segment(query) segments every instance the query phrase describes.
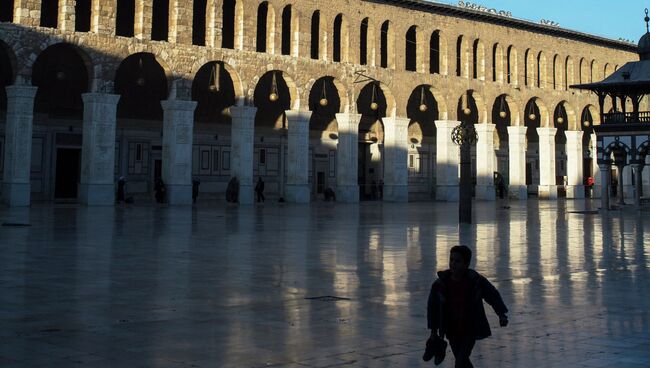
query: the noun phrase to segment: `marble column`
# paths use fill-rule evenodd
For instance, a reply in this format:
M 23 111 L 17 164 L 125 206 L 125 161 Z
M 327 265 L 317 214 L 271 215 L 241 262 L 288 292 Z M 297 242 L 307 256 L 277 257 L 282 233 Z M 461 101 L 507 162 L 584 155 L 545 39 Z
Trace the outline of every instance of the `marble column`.
M 539 136 L 539 153 L 540 175 L 540 184 L 538 187 L 538 198 L 543 199 L 557 199 L 556 170 L 556 162 L 555 137 L 557 130 L 556 128 L 536 128 Z
M 358 172 L 358 131 L 361 114 L 339 113 L 336 117 L 338 125 L 338 131 L 337 160 L 336 159 L 337 170 L 336 174 L 337 184 L 336 197 L 337 201 L 348 203 L 359 203 Z
M 567 178 L 568 184 L 566 190 L 567 198 L 578 199 L 585 197 L 583 165 L 583 149 L 582 145 L 583 131 L 565 131 L 566 138 L 567 168 Z
M 451 136 L 452 130 L 461 123 L 457 121 L 440 120 L 435 122 L 437 131 L 436 138 L 436 199 L 442 201 L 459 201 L 459 175 L 460 153 L 460 147 L 453 143 Z
M 609 210 L 610 188 L 611 163 L 600 163 L 599 166 L 600 176 L 602 180 L 601 189 L 601 196 L 600 194 L 601 202 L 601 209 L 605 210 Z
M 507 126 L 508 131 L 509 171 L 509 185 L 508 189 L 509 197 L 514 199 L 527 200 L 526 170 L 526 136 L 527 126 Z
M 385 125 L 385 132 L 384 151 L 385 155 L 384 168 L 384 181 L 383 200 L 391 202 L 408 202 L 408 125 L 411 119 L 393 116 L 387 119 Z
M 115 187 L 114 182 L 115 152 L 116 118 L 117 106 L 120 96 L 112 94 L 100 93 L 87 93 L 82 95 L 84 103 L 83 126 L 83 138 L 81 160 L 82 159 L 79 194 L 80 202 L 87 205 L 113 205 L 115 201 Z
M 167 200 L 170 205 L 192 205 L 192 159 L 194 111 L 198 102 L 181 100 L 160 101 L 164 111 L 163 126 L 162 179 L 165 184 L 167 192 Z
M 232 120 L 231 129 L 231 148 L 230 159 L 231 177 L 237 178 L 239 182 L 239 194 L 238 203 L 246 205 L 252 205 L 254 200 L 253 185 L 253 166 L 254 144 L 254 125 L 257 108 L 246 106 L 234 106 L 230 108 Z
M 309 122 L 311 118 L 312 112 L 308 111 L 288 110 L 286 114 L 288 122 L 288 144 L 287 167 L 287 181 L 285 189 L 285 197 L 288 202 L 297 203 L 310 203 L 310 193 L 308 173 L 309 173 Z
M 18 85 L 6 87 L 7 101 L 7 108 L 5 128 L 4 163 L 2 190 L 2 202 L 11 207 L 29 206 L 31 189 L 30 184 L 31 158 L 34 100 L 37 91 L 37 87 Z
M 637 163 L 629 165 L 632 167 L 634 175 L 634 205 L 638 208 L 640 208 L 641 202 L 641 190 L 640 189 L 642 185 L 642 178 L 643 164 Z
M 475 124 L 478 136 L 478 141 L 476 147 L 476 167 L 477 173 L 476 196 L 477 199 L 492 201 L 496 199 L 496 194 L 494 184 L 494 177 L 496 157 L 494 145 L 494 135 L 496 124 Z

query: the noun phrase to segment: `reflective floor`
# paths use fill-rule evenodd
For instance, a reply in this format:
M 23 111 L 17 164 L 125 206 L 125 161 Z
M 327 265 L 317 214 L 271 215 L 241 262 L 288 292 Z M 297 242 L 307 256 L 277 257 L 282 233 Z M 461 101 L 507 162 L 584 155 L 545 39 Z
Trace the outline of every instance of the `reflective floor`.
M 463 242 L 475 250 L 475 268 L 496 284 L 510 310 L 511 326 L 499 329 L 496 316 L 487 308 L 494 336 L 478 343 L 472 358 L 477 367 L 650 367 L 650 212 L 637 212 L 630 209 L 605 215 L 589 212 L 597 207 L 597 202 L 537 202 L 475 203 L 476 225 L 457 227 L 456 204 L 437 203 L 337 205 L 287 206 L 267 203 L 264 207 L 238 208 L 203 204 L 193 209 L 160 207 L 97 208 L 45 206 L 19 210 L 0 209 L 0 222 L 32 226 L 0 226 L 0 367 L 432 367 L 420 361 L 426 337 L 426 298 L 436 270 L 446 268 L 449 247 Z M 451 353 L 441 367 L 454 367 Z M 346 299 L 307 299 L 329 295 Z

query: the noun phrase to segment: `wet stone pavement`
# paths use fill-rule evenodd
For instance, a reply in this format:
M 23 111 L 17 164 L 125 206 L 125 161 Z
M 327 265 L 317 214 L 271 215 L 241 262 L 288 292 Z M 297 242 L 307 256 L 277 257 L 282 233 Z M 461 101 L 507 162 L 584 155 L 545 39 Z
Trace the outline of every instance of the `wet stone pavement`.
M 524 202 L 475 203 L 475 225 L 458 227 L 456 204 L 436 203 L 336 205 L 323 203 L 306 206 L 267 204 L 263 207 L 238 208 L 206 203 L 194 208 L 137 207 L 119 208 L 89 208 L 73 206 L 35 206 L 30 209 L 0 209 L 0 222 L 32 226 L 0 226 L 0 367 L 432 367 L 420 359 L 426 337 L 426 300 L 436 270 L 447 268 L 449 247 L 463 242 L 474 250 L 473 266 L 496 284 L 510 310 L 510 326 L 499 329 L 497 317 L 487 308 L 494 336 L 478 343 L 472 357 L 476 367 L 650 367 L 650 212 L 637 212 L 630 208 L 605 215 L 590 212 L 598 203 L 587 201 L 532 201 Z M 454 367 L 451 351 L 441 367 Z M 308 299 L 325 295 L 343 298 Z

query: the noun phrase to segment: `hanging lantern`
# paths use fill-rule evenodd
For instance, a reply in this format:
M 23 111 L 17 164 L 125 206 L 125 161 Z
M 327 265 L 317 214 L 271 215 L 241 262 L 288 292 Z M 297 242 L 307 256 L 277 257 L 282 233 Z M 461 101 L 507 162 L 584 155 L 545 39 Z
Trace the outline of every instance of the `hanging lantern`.
M 422 112 L 426 112 L 428 109 L 428 107 L 425 102 L 424 95 L 424 86 L 423 88 L 422 86 L 421 91 L 419 110 Z
M 582 113 L 582 118 L 581 118 L 583 126 L 585 127 L 589 127 L 591 124 L 590 120 L 589 122 L 590 116 L 588 110 L 585 108 Z
M 221 68 L 220 64 L 216 63 L 212 65 L 212 68 L 208 88 L 210 92 L 215 93 L 219 92 L 220 86 L 220 68 Z
M 563 116 L 562 118 L 561 116 L 556 119 L 556 120 L 558 124 L 563 124 L 564 122 Z
M 532 114 L 528 114 L 530 115 L 528 116 L 531 121 L 537 120 L 536 119 L 536 115 L 534 113 L 530 113 Z
M 505 118 L 507 117 L 507 113 L 505 111 L 501 111 L 500 110 L 499 115 L 501 118 Z
M 271 92 L 269 96 L 269 100 L 272 102 L 276 102 L 279 98 L 277 84 L 276 75 L 273 71 L 272 78 Z
M 143 66 L 143 60 L 141 56 L 138 60 L 138 65 L 139 71 L 138 73 L 140 76 L 136 78 L 135 82 L 138 86 L 143 87 L 146 83 L 146 81 L 143 75 L 144 75 Z
M 505 97 L 503 96 L 501 96 L 500 103 L 499 112 L 499 116 L 504 119 L 507 117 L 507 113 L 505 109 L 504 104 Z
M 55 74 L 57 80 L 61 81 L 65 79 L 66 77 L 66 76 L 65 72 L 61 71 L 60 71 Z
M 531 102 L 529 105 L 529 112 L 528 116 L 531 121 L 535 121 L 537 116 L 536 115 L 534 111 L 534 106 L 533 108 L 534 102 Z
M 586 120 L 583 122 L 583 126 L 585 127 L 589 127 L 590 126 L 590 122 Z
M 463 114 L 468 115 L 468 116 L 471 115 L 471 108 L 470 110 L 469 105 L 468 98 L 469 100 L 468 92 L 466 92 L 462 97 Z
M 375 100 L 376 96 L 376 91 L 375 89 L 376 87 L 374 83 L 372 85 L 372 93 L 371 102 L 370 106 L 371 110 L 376 111 L 378 108 L 379 107 Z
M 146 83 L 145 78 L 141 77 L 138 77 L 136 80 L 136 84 L 141 87 L 143 87 Z
M 327 98 L 326 90 L 325 81 L 323 80 L 321 95 L 321 97 L 319 101 L 320 106 L 324 107 L 328 105 L 329 102 Z

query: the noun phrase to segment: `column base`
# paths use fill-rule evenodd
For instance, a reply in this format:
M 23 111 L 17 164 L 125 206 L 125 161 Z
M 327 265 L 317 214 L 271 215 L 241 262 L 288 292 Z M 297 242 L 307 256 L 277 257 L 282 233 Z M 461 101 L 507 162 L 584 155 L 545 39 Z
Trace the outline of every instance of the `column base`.
M 298 203 L 305 204 L 310 202 L 310 198 L 311 194 L 308 185 L 303 185 L 287 184 L 285 187 L 285 198 L 287 202 L 292 203 Z
M 337 185 L 336 194 L 336 201 L 346 203 L 359 203 L 359 185 Z
M 2 183 L 2 202 L 10 207 L 25 207 L 30 206 L 31 198 L 31 187 L 30 183 Z
M 249 185 L 241 184 L 241 182 L 240 181 L 239 190 L 238 203 L 241 205 L 253 205 L 254 203 L 254 189 L 253 185 Z
M 436 185 L 436 200 L 442 201 L 455 202 L 459 201 L 459 185 Z
M 496 200 L 496 196 L 495 187 L 492 185 L 477 185 L 475 191 L 476 199 L 481 200 L 490 201 L 494 201 Z
M 383 200 L 388 202 L 407 203 L 408 201 L 408 186 L 404 185 L 384 185 Z
M 192 185 L 166 185 L 167 195 L 167 203 L 171 205 L 192 205 Z
M 555 185 L 539 185 L 538 188 L 538 198 L 541 199 L 557 199 L 558 195 L 557 194 L 557 186 Z
M 508 189 L 508 194 L 509 198 L 514 199 L 523 200 L 527 200 L 528 196 L 528 189 L 526 185 L 510 185 Z
M 114 184 L 80 184 L 79 189 L 79 199 L 80 203 L 90 206 L 111 206 L 115 204 L 115 188 Z
M 585 194 L 585 186 L 581 185 L 570 185 L 566 187 L 566 195 L 568 199 L 582 199 L 586 197 Z

